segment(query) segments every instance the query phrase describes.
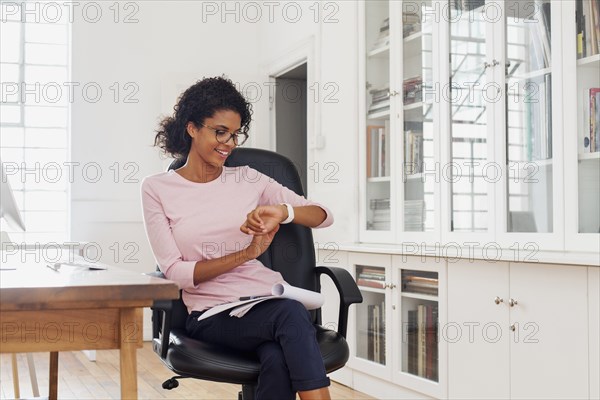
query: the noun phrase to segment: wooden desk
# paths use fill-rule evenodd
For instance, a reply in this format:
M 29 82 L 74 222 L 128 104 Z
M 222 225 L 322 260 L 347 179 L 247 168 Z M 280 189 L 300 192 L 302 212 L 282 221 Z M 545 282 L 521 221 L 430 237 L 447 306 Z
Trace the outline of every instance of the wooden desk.
M 54 271 L 42 264 L 19 265 L 16 270 L 0 270 L 0 353 L 33 352 L 50 352 L 50 399 L 57 399 L 58 351 L 105 349 L 120 349 L 121 398 L 137 399 L 137 377 L 136 352 L 142 345 L 142 308 L 151 306 L 154 300 L 175 299 L 179 294 L 177 285 L 173 282 L 117 268 L 96 271 L 75 267 L 62 266 L 60 271 Z

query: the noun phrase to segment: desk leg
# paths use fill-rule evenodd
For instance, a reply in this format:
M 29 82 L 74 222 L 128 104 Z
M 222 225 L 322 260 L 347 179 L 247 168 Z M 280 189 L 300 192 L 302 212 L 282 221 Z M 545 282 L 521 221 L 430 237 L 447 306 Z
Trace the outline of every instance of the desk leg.
M 58 384 L 58 368 L 59 352 L 50 352 L 49 373 L 49 400 L 57 400 Z
M 137 399 L 137 345 L 139 334 L 138 330 L 142 328 L 137 326 L 136 315 L 136 308 L 123 308 L 120 312 L 120 366 L 121 388 L 121 395 L 122 399 Z
M 15 399 L 19 399 L 20 397 L 20 392 L 19 377 L 18 373 L 17 354 L 15 353 L 11 353 L 12 375 L 13 373 L 13 386 Z

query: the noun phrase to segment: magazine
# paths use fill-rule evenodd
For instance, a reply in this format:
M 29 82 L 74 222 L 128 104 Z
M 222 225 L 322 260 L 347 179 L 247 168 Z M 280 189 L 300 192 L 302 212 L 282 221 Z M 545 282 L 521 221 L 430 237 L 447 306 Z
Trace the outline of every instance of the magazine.
M 274 299 L 286 298 L 296 300 L 303 304 L 307 310 L 311 310 L 319 308 L 324 304 L 324 296 L 320 293 L 292 286 L 288 284 L 283 284 L 279 283 L 274 285 L 271 290 L 271 295 L 262 296 L 258 296 L 245 300 L 236 301 L 228 303 L 221 304 L 211 308 L 198 317 L 198 321 L 209 317 L 227 310 L 231 310 L 228 315 L 240 318 L 246 314 L 253 306 L 261 302 Z

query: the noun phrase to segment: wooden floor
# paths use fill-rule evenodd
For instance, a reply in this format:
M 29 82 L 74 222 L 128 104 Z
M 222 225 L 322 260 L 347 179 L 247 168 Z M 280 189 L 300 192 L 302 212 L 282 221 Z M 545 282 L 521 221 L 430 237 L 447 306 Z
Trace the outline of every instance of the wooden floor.
M 59 382 L 58 395 L 59 399 L 118 399 L 120 395 L 118 350 L 97 351 L 97 362 L 90 362 L 82 352 L 61 352 L 59 358 Z M 138 391 L 140 399 L 236 399 L 241 386 L 188 379 L 181 380 L 179 387 L 170 391 L 162 389 L 161 383 L 173 375 L 161 362 L 153 352 L 150 343 L 146 342 L 143 349 L 138 350 Z M 5 399 L 14 399 L 12 377 L 11 358 L 9 354 L 2 354 L 0 360 L 0 398 Z M 48 353 L 35 353 L 34 357 L 40 393 L 41 397 L 48 396 Z M 18 361 L 21 398 L 29 398 L 33 396 L 25 354 L 18 354 Z M 332 399 L 371 399 L 373 398 L 342 385 L 333 382 L 330 388 Z

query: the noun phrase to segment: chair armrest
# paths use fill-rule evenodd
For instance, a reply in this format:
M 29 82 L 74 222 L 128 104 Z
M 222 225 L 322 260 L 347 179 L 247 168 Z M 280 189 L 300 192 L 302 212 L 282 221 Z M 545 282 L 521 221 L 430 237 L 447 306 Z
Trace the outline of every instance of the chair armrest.
M 362 303 L 363 300 L 362 295 L 356 283 L 348 271 L 342 268 L 336 267 L 317 266 L 316 268 L 317 276 L 324 274 L 330 277 L 334 283 L 340 296 L 340 304 L 338 322 L 338 332 L 344 337 L 346 338 L 348 317 L 348 310 L 350 305 L 356 303 Z
M 173 304 L 173 300 L 158 300 L 153 302 L 152 308 L 152 333 L 154 350 L 162 359 L 166 358 L 169 343 Z M 166 277 L 161 271 L 157 269 L 157 270 L 145 274 L 157 278 L 166 279 Z
M 162 359 L 166 358 L 170 337 L 173 300 L 160 300 L 154 302 L 151 308 L 152 312 L 153 348 L 159 343 L 160 348 L 154 348 L 154 350 Z

